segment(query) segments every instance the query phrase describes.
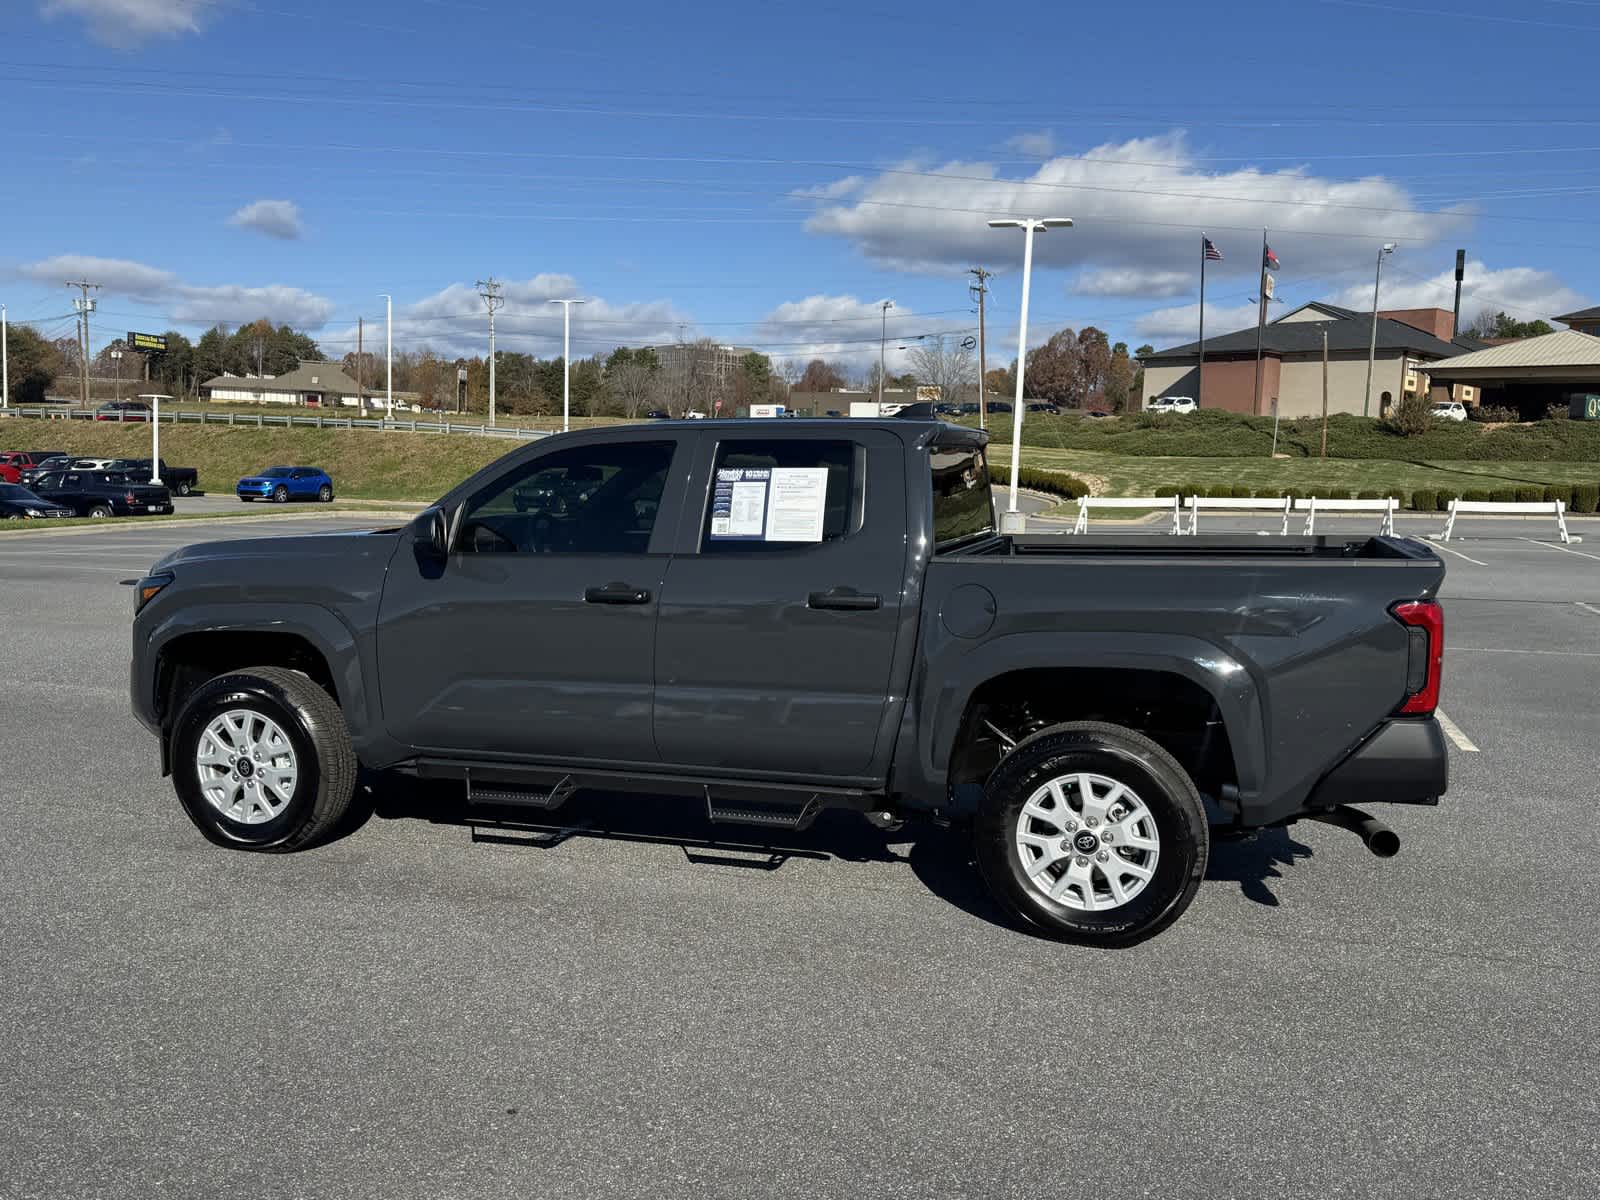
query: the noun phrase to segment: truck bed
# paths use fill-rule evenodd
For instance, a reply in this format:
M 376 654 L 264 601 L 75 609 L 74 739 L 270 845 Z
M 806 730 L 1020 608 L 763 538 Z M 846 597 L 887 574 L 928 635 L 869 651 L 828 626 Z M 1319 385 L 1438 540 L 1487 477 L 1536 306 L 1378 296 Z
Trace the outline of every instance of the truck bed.
M 1094 535 L 1078 536 L 1063 533 L 989 537 L 979 543 L 940 550 L 938 557 L 1069 557 L 1077 559 L 1123 558 L 1244 559 L 1384 560 L 1414 562 L 1438 562 L 1437 556 L 1423 542 L 1395 537 L 1348 538 L 1335 535 L 1292 537 L 1228 534 L 1192 536 L 1140 535 L 1121 537 Z

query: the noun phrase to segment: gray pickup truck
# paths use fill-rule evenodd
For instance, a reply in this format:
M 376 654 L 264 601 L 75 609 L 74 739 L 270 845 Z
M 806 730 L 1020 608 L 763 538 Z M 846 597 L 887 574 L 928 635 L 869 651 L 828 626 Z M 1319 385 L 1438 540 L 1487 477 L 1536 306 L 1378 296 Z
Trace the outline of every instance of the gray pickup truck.
M 1380 855 L 1398 848 L 1394 834 L 1347 802 L 1433 804 L 1446 789 L 1446 752 L 1435 717 L 1442 654 L 1441 561 L 1423 545 L 1404 539 L 1006 536 L 997 532 L 983 433 L 926 419 L 671 422 L 555 436 L 509 453 L 399 529 L 196 544 L 165 557 L 138 584 L 132 635 L 131 699 L 190 818 L 216 844 L 246 850 L 299 850 L 331 835 L 351 801 L 358 767 L 462 781 L 471 802 L 553 809 L 581 788 L 696 797 L 713 819 L 799 829 L 825 806 L 856 809 L 886 828 L 915 813 L 969 831 L 986 884 L 1013 915 L 1049 935 L 1098 945 L 1130 944 L 1165 927 L 1187 908 L 1206 869 L 1211 836 L 1316 818 L 1351 829 Z

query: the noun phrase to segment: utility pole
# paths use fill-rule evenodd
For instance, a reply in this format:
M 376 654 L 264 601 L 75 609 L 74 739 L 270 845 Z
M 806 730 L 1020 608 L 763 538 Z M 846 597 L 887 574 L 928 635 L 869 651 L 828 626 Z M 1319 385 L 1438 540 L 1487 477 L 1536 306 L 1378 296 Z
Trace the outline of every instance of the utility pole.
M 886 298 L 881 304 L 880 367 L 878 381 L 878 393 L 877 402 L 881 409 L 884 393 L 885 358 L 886 340 L 886 320 L 888 310 L 894 306 L 894 302 Z
M 1329 364 L 1328 335 L 1325 328 L 1322 332 L 1322 427 L 1321 458 L 1327 459 L 1329 379 Z
M 569 431 L 570 427 L 570 321 L 572 305 L 586 303 L 581 299 L 554 299 L 547 302 L 561 304 L 564 308 L 563 373 L 563 432 Z
M 1383 243 L 1377 254 L 1373 306 L 1365 391 L 1363 406 L 1363 418 L 1369 415 L 1375 359 L 1375 354 L 1381 272 L 1384 258 L 1395 250 L 1395 243 Z
M 976 277 L 977 282 L 969 287 L 969 292 L 976 297 L 978 304 L 978 313 L 980 318 L 978 392 L 979 418 L 980 429 L 986 428 L 986 386 L 985 382 L 986 356 L 985 304 L 987 291 L 986 281 L 993 273 L 979 267 L 970 269 L 968 273 Z
M 493 426 L 496 422 L 496 370 L 495 347 L 495 312 L 505 304 L 504 298 L 500 294 L 501 284 L 492 276 L 487 280 L 478 280 L 478 286 L 483 290 L 479 293 L 486 305 L 489 319 L 489 423 Z
M 5 305 L 0 304 L 0 409 L 9 407 L 9 368 L 8 345 L 8 325 Z
M 364 371 L 363 352 L 364 318 L 358 316 L 358 338 L 357 361 L 358 409 L 364 416 L 365 412 L 364 393 Z
M 384 293 L 382 297 L 386 300 L 386 414 L 388 419 L 393 420 L 392 364 L 393 360 L 392 343 L 392 296 Z
M 89 295 L 90 289 L 99 290 L 102 285 L 84 280 L 67 282 L 65 286 L 79 288 L 82 297 L 74 299 L 74 307 L 80 319 L 81 381 L 81 404 L 84 409 L 88 409 L 89 329 L 89 314 L 94 310 L 96 303 Z

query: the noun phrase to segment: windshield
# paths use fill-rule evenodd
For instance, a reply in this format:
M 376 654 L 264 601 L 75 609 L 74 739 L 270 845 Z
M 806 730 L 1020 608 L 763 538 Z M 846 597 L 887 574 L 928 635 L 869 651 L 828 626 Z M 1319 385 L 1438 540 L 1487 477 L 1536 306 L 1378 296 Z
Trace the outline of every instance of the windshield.
M 259 477 L 264 478 L 285 478 L 291 476 L 291 468 L 278 466 L 280 467 L 273 467 L 259 473 Z

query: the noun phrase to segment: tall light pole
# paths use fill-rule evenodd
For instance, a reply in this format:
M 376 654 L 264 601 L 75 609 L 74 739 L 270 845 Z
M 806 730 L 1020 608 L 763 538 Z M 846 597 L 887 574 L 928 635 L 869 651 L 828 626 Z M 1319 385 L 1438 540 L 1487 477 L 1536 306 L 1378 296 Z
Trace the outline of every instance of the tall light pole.
M 564 308 L 563 373 L 563 433 L 570 429 L 570 318 L 572 305 L 586 303 L 581 299 L 553 299 L 546 302 L 562 304 Z
M 124 353 L 119 349 L 111 349 L 109 355 L 115 364 L 116 372 L 116 383 L 115 398 L 120 403 L 121 361 Z
M 5 305 L 0 304 L 0 408 L 9 407 L 9 368 L 8 345 L 8 327 Z
M 1074 224 L 1071 218 L 994 219 L 987 222 L 991 228 L 1022 228 L 1025 233 L 1025 241 L 1021 296 L 1018 358 L 1015 397 L 1012 418 L 1012 458 L 1008 508 L 1001 520 L 1001 532 L 1015 534 L 1025 532 L 1025 518 L 1017 509 L 1021 443 L 1020 437 L 1024 404 L 1024 386 L 1027 330 L 1034 232 L 1056 228 L 1069 228 Z
M 886 320 L 888 310 L 895 306 L 891 299 L 885 299 L 881 304 L 880 363 L 880 370 L 878 380 L 878 393 L 877 402 L 880 407 L 880 416 L 884 392 L 886 334 Z
M 392 421 L 393 417 L 392 364 L 392 296 L 388 294 L 381 294 L 386 302 L 386 405 L 387 419 Z
M 1365 392 L 1363 406 L 1363 417 L 1369 416 L 1374 367 L 1380 284 L 1383 261 L 1386 256 L 1393 253 L 1396 247 L 1395 243 L 1384 243 L 1377 252 L 1373 307 Z

